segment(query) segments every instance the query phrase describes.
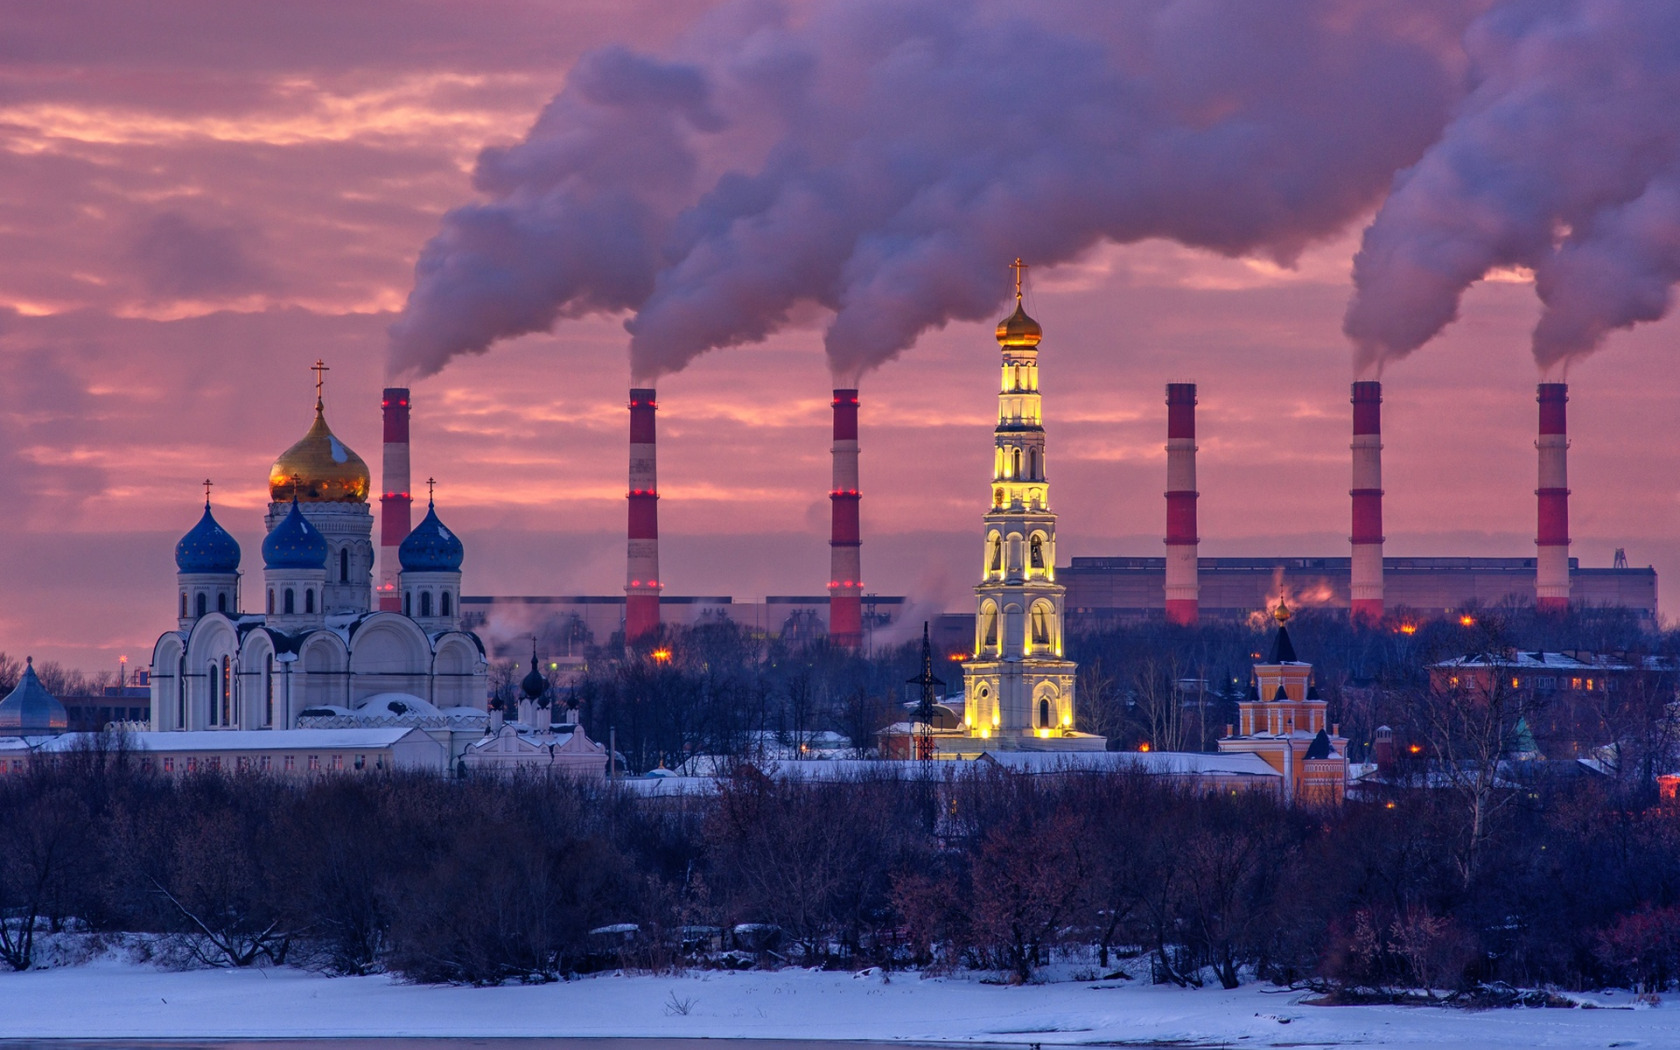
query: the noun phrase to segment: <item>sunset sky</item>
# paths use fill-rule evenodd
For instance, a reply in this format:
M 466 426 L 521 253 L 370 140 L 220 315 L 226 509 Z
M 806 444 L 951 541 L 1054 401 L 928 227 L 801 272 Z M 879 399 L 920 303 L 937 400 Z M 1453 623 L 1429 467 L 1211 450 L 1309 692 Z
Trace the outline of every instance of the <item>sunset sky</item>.
M 173 627 L 173 542 L 198 519 L 202 479 L 214 478 L 216 516 L 242 543 L 247 581 L 258 577 L 267 467 L 310 423 L 313 360 L 326 359 L 328 421 L 377 470 L 388 333 L 415 284 L 415 262 L 450 210 L 486 197 L 472 175 L 481 149 L 519 144 L 585 53 L 614 44 L 653 54 L 693 47 L 695 21 L 714 4 L 673 2 L 246 4 L 173 0 L 128 4 L 0 2 L 0 648 L 91 670 L 143 662 L 158 633 Z M 1350 383 L 1356 352 L 1343 330 L 1361 236 L 1385 200 L 1381 188 L 1288 259 L 1275 250 L 1214 252 L 1159 236 L 1056 243 L 1066 260 L 1029 271 L 1026 307 L 1045 327 L 1041 371 L 1061 556 L 1162 553 L 1166 382 L 1198 382 L 1202 555 L 1347 554 Z M 467 594 L 616 594 L 623 588 L 628 311 L 591 313 L 461 358 L 412 383 L 414 479 L 436 476 L 439 513 L 465 539 Z M 828 572 L 829 308 L 801 303 L 760 342 L 713 350 L 659 380 L 662 567 L 668 594 L 821 594 Z M 1388 555 L 1533 555 L 1537 370 L 1529 342 L 1541 309 L 1530 271 L 1510 266 L 1472 284 L 1455 323 L 1383 372 Z M 991 321 L 952 319 L 861 379 L 863 568 L 867 589 L 957 611 L 969 605 L 988 490 L 998 349 L 990 331 L 1010 292 L 1009 252 L 966 264 L 996 278 Z M 1573 553 L 1585 565 L 1608 566 L 1614 547 L 1680 581 L 1677 325 L 1671 317 L 1618 331 L 1569 366 Z M 1416 31 L 1456 79 L 1457 35 Z

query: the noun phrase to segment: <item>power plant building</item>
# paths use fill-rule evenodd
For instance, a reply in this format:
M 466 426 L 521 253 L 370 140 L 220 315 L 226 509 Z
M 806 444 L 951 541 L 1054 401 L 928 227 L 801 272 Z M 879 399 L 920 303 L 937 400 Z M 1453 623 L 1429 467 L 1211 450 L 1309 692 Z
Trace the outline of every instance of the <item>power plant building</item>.
M 1199 613 L 1202 619 L 1245 619 L 1282 595 L 1290 595 L 1292 605 L 1352 610 L 1351 557 L 1203 557 L 1198 563 Z M 1384 557 L 1384 604 L 1388 615 L 1449 616 L 1470 608 L 1492 606 L 1509 601 L 1532 606 L 1536 599 L 1536 559 L 1532 557 Z M 1159 557 L 1076 557 L 1057 574 L 1065 588 L 1069 631 L 1076 633 L 1165 615 L 1166 559 Z M 1576 608 L 1625 607 L 1653 625 L 1657 616 L 1657 575 L 1654 568 L 1583 568 L 1574 557 L 1568 561 L 1572 603 Z

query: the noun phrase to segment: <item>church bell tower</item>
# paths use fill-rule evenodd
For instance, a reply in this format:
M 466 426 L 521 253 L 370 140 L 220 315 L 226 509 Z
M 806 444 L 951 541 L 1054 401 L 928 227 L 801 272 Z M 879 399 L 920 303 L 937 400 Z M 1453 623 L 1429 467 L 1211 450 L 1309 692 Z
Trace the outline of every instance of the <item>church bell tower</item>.
M 1041 741 L 1079 737 L 1073 730 L 1076 663 L 1063 658 L 1064 587 L 1055 582 L 1056 520 L 1049 503 L 1038 359 L 1042 328 L 1023 310 L 1022 289 L 1025 264 L 1016 259 L 1016 310 L 997 326 L 996 336 L 1003 352 L 989 509 L 983 518 L 982 579 L 976 588 L 977 616 L 972 659 L 964 663 L 965 720 L 969 734 L 994 741 L 993 747 L 1045 747 Z

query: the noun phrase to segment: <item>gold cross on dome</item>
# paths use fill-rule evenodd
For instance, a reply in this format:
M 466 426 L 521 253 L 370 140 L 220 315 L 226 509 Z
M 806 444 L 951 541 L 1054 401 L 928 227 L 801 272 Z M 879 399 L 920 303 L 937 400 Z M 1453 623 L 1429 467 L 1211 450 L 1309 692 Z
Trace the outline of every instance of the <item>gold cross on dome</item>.
M 1010 266 L 1015 272 L 1015 296 L 1018 303 L 1021 302 L 1024 274 L 1029 267 L 1018 256 Z
M 205 490 L 206 502 L 207 508 L 210 504 L 210 493 L 213 483 L 210 479 L 206 478 L 203 483 L 203 486 Z
M 324 372 L 330 370 L 330 367 L 324 364 L 324 360 L 318 358 L 311 368 L 316 374 L 317 399 L 320 403 L 322 400 L 324 381 Z

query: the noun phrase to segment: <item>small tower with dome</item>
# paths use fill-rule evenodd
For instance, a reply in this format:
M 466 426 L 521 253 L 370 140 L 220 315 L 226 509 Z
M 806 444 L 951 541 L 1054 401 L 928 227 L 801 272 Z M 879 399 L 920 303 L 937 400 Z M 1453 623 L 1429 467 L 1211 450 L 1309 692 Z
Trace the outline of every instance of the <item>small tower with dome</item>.
M 238 588 L 241 551 L 237 541 L 214 519 L 209 494 L 212 482 L 205 480 L 206 495 L 203 515 L 199 521 L 176 545 L 178 625 L 185 630 L 199 619 L 212 612 L 233 616 L 238 614 Z
M 372 610 L 373 518 L 368 502 L 372 478 L 366 462 L 335 435 L 324 418 L 324 373 L 331 369 L 319 360 L 312 366 L 316 374 L 315 418 L 307 433 L 276 460 L 268 475 L 271 502 L 264 526 L 271 532 L 286 517 L 295 499 L 303 515 L 327 543 L 325 563 L 326 581 L 321 599 L 326 614 L 360 614 Z
M 49 693 L 33 670 L 32 657 L 28 657 L 22 677 L 17 685 L 0 703 L 0 736 L 54 736 L 64 733 L 68 726 L 67 710 L 60 701 Z
M 300 503 L 294 497 L 287 515 L 272 528 L 262 544 L 265 572 L 265 606 L 268 625 L 282 631 L 321 626 L 323 622 L 329 543 L 303 514 Z
M 431 494 L 436 482 L 428 478 L 429 501 L 426 517 L 401 543 L 398 553 L 401 567 L 400 580 L 404 613 L 429 632 L 458 630 L 461 571 L 465 550 L 459 538 L 440 521 Z

